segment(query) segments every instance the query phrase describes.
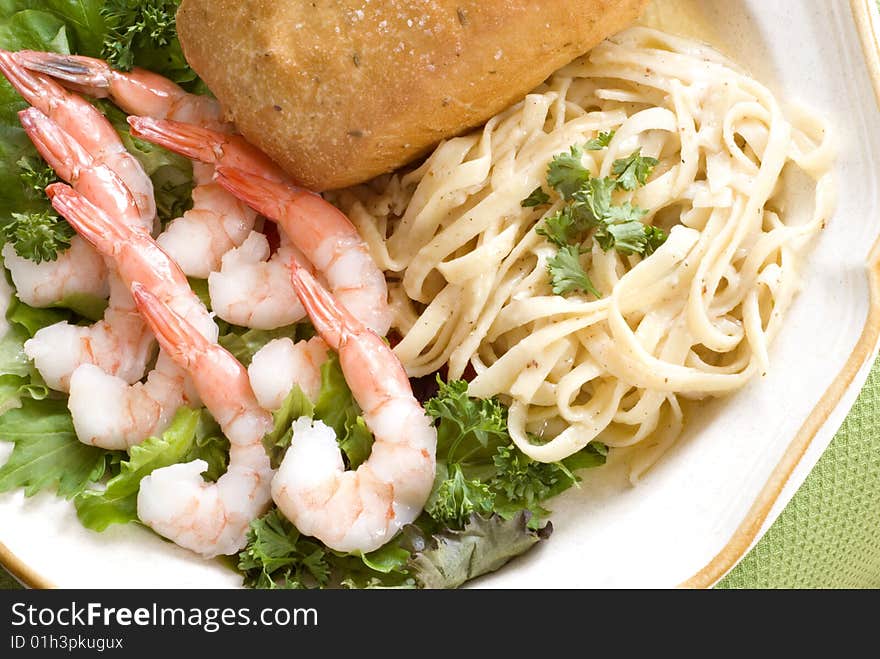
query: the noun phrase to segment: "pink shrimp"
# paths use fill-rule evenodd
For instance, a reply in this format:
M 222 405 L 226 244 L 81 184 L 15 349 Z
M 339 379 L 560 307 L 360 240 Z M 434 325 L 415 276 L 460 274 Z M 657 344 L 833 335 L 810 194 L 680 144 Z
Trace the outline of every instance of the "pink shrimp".
M 112 376 L 118 376 L 127 384 L 140 380 L 153 351 L 154 344 L 142 320 L 135 310 L 126 286 L 110 286 L 111 300 L 103 319 L 90 327 L 61 323 L 41 329 L 24 347 L 49 385 L 61 391 L 68 391 L 73 373 L 81 364 L 90 363 Z M 123 181 L 110 167 L 95 160 L 83 146 L 57 123 L 34 106 L 18 114 L 28 136 L 49 164 L 79 192 L 132 231 L 147 234 L 135 199 Z M 33 269 L 13 259 L 8 261 L 14 280 L 21 285 L 41 286 L 42 281 L 25 276 L 32 270 L 59 275 L 68 270 L 81 273 L 80 284 L 87 292 L 88 272 L 103 278 L 97 282 L 107 287 L 108 272 L 111 283 L 115 276 L 115 267 L 96 268 L 94 264 L 99 258 L 90 247 L 76 245 L 68 258 L 64 256 L 51 267 Z M 56 294 L 64 291 L 65 287 L 57 283 L 52 285 Z M 37 297 L 25 289 L 22 298 Z
M 414 395 L 403 367 L 385 342 L 347 311 L 304 269 L 294 263 L 292 279 L 294 287 L 322 339 L 339 354 L 341 367 L 354 396 L 363 410 L 366 423 L 375 436 L 370 457 L 354 471 L 346 471 L 334 431 L 322 422 L 301 418 L 294 422 L 292 442 L 272 483 L 272 495 L 277 505 L 302 533 L 315 536 L 335 550 L 369 552 L 380 547 L 418 516 L 425 504 L 434 480 L 437 435 L 435 427 Z
M 187 389 L 186 374 L 162 352 L 154 370 L 149 373 L 146 381 L 132 384 L 89 363 L 83 363 L 74 368 L 70 377 L 70 397 L 68 403 L 78 437 L 82 442 L 113 449 L 124 449 L 164 430 L 180 406 L 196 402 L 197 396 Z M 53 205 L 83 237 L 114 265 L 127 291 L 133 282 L 140 282 L 190 320 L 211 341 L 216 340 L 218 330 L 207 310 L 192 291 L 184 274 L 147 233 L 111 219 L 109 215 L 65 184 L 55 184 L 46 189 Z M 96 395 L 106 404 L 95 406 Z M 57 341 L 48 341 L 49 347 L 62 345 Z M 41 336 L 39 331 L 31 342 Z M 33 349 L 26 343 L 25 350 Z
M 216 100 L 208 96 L 190 94 L 169 79 L 144 69 L 136 67 L 127 72 L 114 70 L 106 61 L 89 57 L 48 52 L 23 50 L 16 53 L 16 57 L 23 67 L 52 77 L 76 91 L 97 98 L 110 98 L 116 105 L 129 114 L 144 115 L 159 119 L 170 119 L 199 125 L 231 133 L 231 125 L 224 121 L 221 107 Z
M 113 126 L 95 107 L 79 96 L 66 90 L 50 78 L 32 72 L 21 66 L 20 55 L 0 50 L 0 71 L 28 103 L 51 119 L 89 154 L 90 167 L 99 164 L 107 167 L 118 175 L 133 196 L 140 223 L 151 230 L 156 214 L 152 182 L 136 158 L 127 151 Z M 51 164 L 62 179 L 74 184 L 75 173 L 66 166 L 63 158 L 56 158 Z M 101 205 L 100 199 L 92 199 L 96 203 Z
M 231 354 L 214 342 L 208 340 L 195 328 L 140 284 L 134 282 L 132 289 L 135 301 L 156 335 L 165 353 L 190 374 L 202 399 L 231 442 L 230 459 L 226 473 L 215 483 L 206 483 L 201 476 L 208 466 L 202 459 L 157 469 L 141 481 L 137 507 L 141 521 L 171 540 L 206 557 L 235 553 L 244 547 L 250 522 L 264 512 L 271 501 L 270 483 L 274 473 L 261 440 L 272 427 L 272 418 L 258 403 L 250 386 L 246 370 Z
M 132 227 L 138 227 L 145 231 L 152 230 L 153 218 L 145 223 L 135 198 L 127 185 L 115 171 L 92 156 L 89 150 L 58 123 L 33 106 L 19 113 L 19 120 L 28 136 L 42 157 L 60 177 L 72 185 L 77 191 L 102 210 Z
M 94 97 L 107 97 L 127 113 L 187 122 L 222 132 L 232 132 L 232 125 L 224 122 L 220 106 L 213 98 L 189 93 L 168 79 L 137 67 L 129 72 L 115 71 L 106 61 L 82 56 L 33 51 L 20 51 L 15 55 L 24 67 L 57 78 L 61 83 Z M 171 221 L 157 240 L 189 276 L 204 278 L 220 269 L 222 256 L 230 250 L 241 245 L 251 232 L 257 215 L 242 202 L 213 181 L 213 166 L 195 162 L 194 171 L 196 186 L 193 191 L 193 208 Z
M 347 217 L 319 195 L 296 185 L 264 154 L 241 138 L 178 122 L 155 120 L 143 117 L 128 117 L 134 135 L 166 147 L 190 158 L 213 164 L 216 169 L 215 179 L 224 187 L 260 213 L 278 222 L 291 241 L 327 280 L 334 295 L 354 315 L 383 336 L 390 328 L 391 316 L 384 276 L 370 255 L 368 247 Z

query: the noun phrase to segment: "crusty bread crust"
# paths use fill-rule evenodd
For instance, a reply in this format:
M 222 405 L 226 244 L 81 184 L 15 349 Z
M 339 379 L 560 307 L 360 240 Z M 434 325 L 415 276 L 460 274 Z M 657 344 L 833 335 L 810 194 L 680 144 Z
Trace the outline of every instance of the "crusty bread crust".
M 184 0 L 177 15 L 179 34 L 187 59 L 221 102 L 240 131 L 282 165 L 296 180 L 317 191 L 356 184 L 406 164 L 446 138 L 473 128 L 516 101 L 557 69 L 636 19 L 648 0 Z

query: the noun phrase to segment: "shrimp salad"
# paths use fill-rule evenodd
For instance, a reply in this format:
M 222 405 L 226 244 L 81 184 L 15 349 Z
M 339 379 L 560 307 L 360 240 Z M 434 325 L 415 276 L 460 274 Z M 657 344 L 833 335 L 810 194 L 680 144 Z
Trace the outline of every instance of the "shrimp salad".
M 411 380 L 394 352 L 388 286 L 366 243 L 347 216 L 317 193 L 304 189 L 240 135 L 183 57 L 173 29 L 176 2 L 146 3 L 165 16 L 163 31 L 150 30 L 145 10 L 129 3 L 82 1 L 88 22 L 57 8 L 43 10 L 7 3 L 0 12 L 0 141 L 0 242 L 4 275 L 0 281 L 0 441 L 12 444 L 11 455 L 0 468 L 0 492 L 52 490 L 70 502 L 81 524 L 97 533 L 119 524 L 141 524 L 202 560 L 231 555 L 245 586 L 265 588 L 454 587 L 503 565 L 551 534 L 545 501 L 577 483 L 576 470 L 604 464 L 606 448 L 595 442 L 560 463 L 537 463 L 516 449 L 507 430 L 507 409 L 499 400 L 470 397 L 466 380 L 447 381 L 441 372 Z

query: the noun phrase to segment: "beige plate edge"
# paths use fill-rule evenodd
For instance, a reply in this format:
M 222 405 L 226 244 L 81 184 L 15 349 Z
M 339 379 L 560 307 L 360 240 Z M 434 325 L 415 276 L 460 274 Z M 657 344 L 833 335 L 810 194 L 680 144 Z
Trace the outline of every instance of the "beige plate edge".
M 743 521 L 728 542 L 715 557 L 698 572 L 679 585 L 684 588 L 708 588 L 717 582 L 743 557 L 757 537 L 765 521 L 787 482 L 818 432 L 838 404 L 865 362 L 872 354 L 880 336 L 880 238 L 872 247 L 867 266 L 870 294 L 869 310 L 862 333 L 847 362 L 801 427 L 777 464 Z M 873 0 L 850 0 L 851 9 L 860 36 L 862 48 L 879 107 L 880 103 L 880 27 L 875 23 L 872 12 Z
M 870 306 L 863 331 L 847 362 L 791 442 L 743 521 L 725 546 L 707 565 L 679 586 L 686 588 L 707 588 L 712 586 L 741 559 L 757 536 L 772 507 L 815 436 L 839 402 L 861 368 L 872 353 L 880 335 L 880 239 L 872 247 L 867 270 L 870 290 Z M 872 16 L 872 4 L 876 0 L 850 0 L 851 9 L 859 32 L 866 62 L 880 109 L 880 34 Z M 32 569 L 0 542 L 0 564 L 27 587 L 46 589 L 56 587 Z

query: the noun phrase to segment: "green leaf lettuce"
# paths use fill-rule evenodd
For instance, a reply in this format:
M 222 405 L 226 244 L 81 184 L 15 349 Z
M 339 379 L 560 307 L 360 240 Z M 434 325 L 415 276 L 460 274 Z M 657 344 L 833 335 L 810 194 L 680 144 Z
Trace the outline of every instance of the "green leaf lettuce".
M 199 459 L 206 460 L 209 466 L 206 476 L 214 481 L 226 470 L 228 442 L 206 410 L 195 410 L 188 408 L 181 408 L 168 428 L 158 437 L 149 438 L 139 445 L 131 447 L 127 461 L 121 462 L 119 473 L 108 482 L 105 489 L 90 489 L 82 491 L 75 499 L 76 513 L 85 527 L 98 531 L 104 531 L 109 525 L 137 521 L 137 495 L 141 480 L 158 468 Z

